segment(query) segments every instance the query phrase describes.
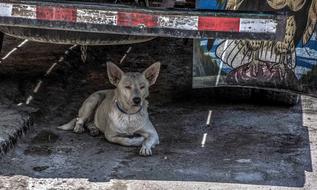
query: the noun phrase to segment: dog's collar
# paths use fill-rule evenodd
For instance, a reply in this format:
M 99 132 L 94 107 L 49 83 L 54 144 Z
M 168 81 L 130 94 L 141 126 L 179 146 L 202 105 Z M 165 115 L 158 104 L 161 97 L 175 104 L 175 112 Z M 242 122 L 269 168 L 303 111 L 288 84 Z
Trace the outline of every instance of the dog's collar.
M 119 111 L 125 114 L 129 115 L 133 115 L 138 113 L 142 110 L 143 106 L 140 106 L 140 109 L 137 111 L 133 113 L 129 113 L 127 112 L 121 107 L 120 106 L 117 99 L 116 101 L 115 99 L 115 103 Z

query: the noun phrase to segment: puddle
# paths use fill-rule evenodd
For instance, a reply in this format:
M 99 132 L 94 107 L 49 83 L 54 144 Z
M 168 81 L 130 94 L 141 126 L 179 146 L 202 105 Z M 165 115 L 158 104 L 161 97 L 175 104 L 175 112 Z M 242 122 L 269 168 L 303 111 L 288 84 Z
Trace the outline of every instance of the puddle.
M 58 140 L 59 136 L 54 133 L 50 131 L 42 130 L 44 131 L 40 131 L 32 140 L 31 143 L 35 144 L 39 144 L 54 143 Z
M 26 150 L 24 150 L 24 154 L 27 155 L 33 155 L 46 156 L 52 154 L 52 151 L 50 147 L 46 146 L 28 146 Z

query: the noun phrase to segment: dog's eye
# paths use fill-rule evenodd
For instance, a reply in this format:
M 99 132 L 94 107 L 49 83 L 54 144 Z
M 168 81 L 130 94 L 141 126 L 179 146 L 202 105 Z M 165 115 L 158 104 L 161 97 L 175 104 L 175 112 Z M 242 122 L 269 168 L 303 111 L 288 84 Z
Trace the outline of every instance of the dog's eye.
M 126 89 L 131 89 L 131 86 L 125 86 Z
M 140 89 L 144 89 L 145 87 L 146 86 L 141 86 Z

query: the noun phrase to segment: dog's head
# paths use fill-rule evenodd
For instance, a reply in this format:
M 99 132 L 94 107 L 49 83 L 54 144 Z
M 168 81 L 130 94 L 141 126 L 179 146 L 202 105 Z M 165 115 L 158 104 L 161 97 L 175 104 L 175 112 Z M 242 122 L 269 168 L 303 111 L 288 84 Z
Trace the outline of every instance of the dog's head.
M 144 101 L 149 94 L 149 87 L 155 83 L 160 71 L 160 62 L 156 62 L 146 69 L 143 73 L 135 72 L 129 72 L 125 73 L 118 67 L 114 64 L 108 61 L 107 66 L 107 71 L 110 83 L 117 87 L 116 91 L 119 101 L 127 108 L 131 109 L 134 107 L 138 107 L 143 104 Z

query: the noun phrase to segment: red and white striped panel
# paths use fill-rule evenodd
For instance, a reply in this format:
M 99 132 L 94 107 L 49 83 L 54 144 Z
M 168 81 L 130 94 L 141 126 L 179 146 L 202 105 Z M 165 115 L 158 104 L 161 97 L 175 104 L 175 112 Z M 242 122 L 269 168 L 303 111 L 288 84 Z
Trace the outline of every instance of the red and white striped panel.
M 129 12 L 122 12 L 101 10 L 89 9 L 81 9 L 60 7 L 27 5 L 25 4 L 18 4 L 0 3 L 0 16 L 5 17 L 12 17 L 29 19 L 33 19 L 55 21 L 62 21 L 78 23 L 100 24 L 105 25 L 147 28 L 162 28 L 186 30 L 199 31 L 233 32 L 264 33 L 276 33 L 277 27 L 277 21 L 270 19 L 237 18 L 229 17 L 201 16 L 175 15 L 156 15 L 151 13 Z

